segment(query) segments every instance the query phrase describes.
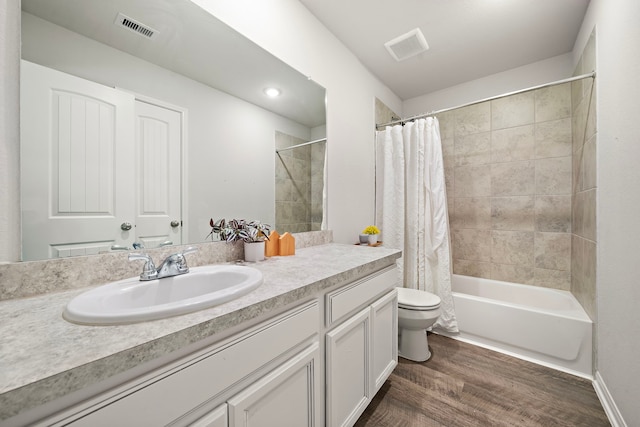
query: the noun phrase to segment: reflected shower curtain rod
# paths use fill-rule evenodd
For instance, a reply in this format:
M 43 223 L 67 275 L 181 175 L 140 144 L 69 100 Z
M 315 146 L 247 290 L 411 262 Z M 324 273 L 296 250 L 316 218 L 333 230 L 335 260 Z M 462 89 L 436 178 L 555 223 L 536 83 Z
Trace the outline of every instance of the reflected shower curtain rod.
M 590 73 L 584 74 L 577 76 L 568 78 L 523 89 L 514 91 L 499 95 L 482 99 L 453 107 L 438 110 L 427 113 L 414 116 L 405 119 L 401 119 L 381 124 L 376 124 L 376 131 L 379 128 L 396 124 L 405 123 L 422 118 L 429 117 L 453 110 L 489 101 L 494 100 L 513 95 L 531 91 L 547 87 L 575 81 L 587 78 L 595 78 L 597 72 L 593 71 Z
M 304 146 L 321 142 L 326 142 L 326 138 L 323 138 L 319 139 L 291 146 L 279 149 L 276 149 L 276 153 Z

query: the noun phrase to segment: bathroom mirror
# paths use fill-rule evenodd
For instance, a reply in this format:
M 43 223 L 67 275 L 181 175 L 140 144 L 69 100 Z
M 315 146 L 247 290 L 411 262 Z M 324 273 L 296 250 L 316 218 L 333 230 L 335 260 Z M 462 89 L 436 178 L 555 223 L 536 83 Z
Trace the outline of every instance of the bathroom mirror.
M 22 155 L 21 166 L 23 217 L 23 260 L 90 254 L 119 249 L 128 250 L 141 241 L 151 247 L 168 244 L 204 242 L 209 233 L 209 218 L 255 218 L 272 225 L 276 223 L 277 158 L 275 151 L 278 135 L 286 134 L 293 141 L 312 141 L 326 136 L 326 89 L 276 58 L 188 0 L 22 0 L 22 54 L 23 62 L 21 120 Z M 62 133 L 88 135 L 91 123 L 106 132 L 109 144 L 92 149 L 112 154 L 100 157 L 87 145 L 78 149 L 71 137 L 63 138 Z M 176 130 L 177 148 L 172 151 L 154 140 L 138 142 L 139 135 L 163 134 L 169 128 Z M 124 100 L 124 107 L 93 94 L 91 85 L 110 91 Z M 78 123 L 59 111 L 73 111 L 80 101 L 83 123 L 66 128 L 66 122 Z M 50 113 L 31 116 L 29 104 L 37 106 L 48 105 L 57 115 L 54 121 Z M 51 74 L 52 81 L 72 85 L 62 90 L 55 82 L 35 90 Z M 281 95 L 271 99 L 264 91 L 271 86 L 279 90 Z M 132 111 L 130 122 L 109 111 Z M 177 210 L 169 210 L 167 199 L 177 200 Z M 119 200 L 102 195 L 132 193 Z M 115 214 L 116 207 L 130 207 L 124 215 Z M 75 89 L 75 83 L 91 88 L 85 93 Z M 167 231 L 142 225 L 160 223 Z M 114 119 L 105 126 L 100 121 L 105 115 Z M 103 228 L 113 229 L 113 235 L 105 237 Z M 32 245 L 42 248 L 27 255 Z M 42 237 L 54 229 L 59 235 Z M 74 201 L 75 193 L 82 194 L 80 202 Z M 165 120 L 165 111 L 174 117 Z M 90 111 L 98 118 L 92 121 Z

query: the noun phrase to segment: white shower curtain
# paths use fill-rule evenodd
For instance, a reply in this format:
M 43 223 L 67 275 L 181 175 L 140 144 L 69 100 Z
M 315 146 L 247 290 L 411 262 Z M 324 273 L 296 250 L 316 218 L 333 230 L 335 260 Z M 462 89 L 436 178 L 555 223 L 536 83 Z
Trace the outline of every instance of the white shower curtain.
M 442 149 L 437 118 L 427 118 L 408 123 L 404 126 L 397 125 L 376 133 L 376 216 L 385 246 L 403 250 L 403 256 L 397 262 L 399 269 L 398 286 L 424 290 L 438 295 L 441 299 L 442 314 L 432 328 L 452 332 L 458 331 L 451 291 L 451 263 L 449 229 Z

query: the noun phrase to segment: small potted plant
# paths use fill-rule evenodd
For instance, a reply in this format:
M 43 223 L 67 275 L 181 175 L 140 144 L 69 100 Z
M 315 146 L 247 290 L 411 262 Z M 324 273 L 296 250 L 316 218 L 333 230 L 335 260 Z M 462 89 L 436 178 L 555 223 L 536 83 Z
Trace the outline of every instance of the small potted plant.
M 269 240 L 270 227 L 268 224 L 264 224 L 259 221 L 250 221 L 234 219 L 227 221 L 224 218 L 217 221 L 210 219 L 211 233 L 206 237 L 217 235 L 221 241 L 225 241 L 229 243 L 240 241 L 244 241 L 244 251 L 245 261 L 254 262 L 264 260 L 265 256 L 265 240 Z
M 366 244 L 373 245 L 378 242 L 378 237 L 380 232 L 379 228 L 374 225 L 370 225 L 365 228 L 360 236 L 360 244 Z

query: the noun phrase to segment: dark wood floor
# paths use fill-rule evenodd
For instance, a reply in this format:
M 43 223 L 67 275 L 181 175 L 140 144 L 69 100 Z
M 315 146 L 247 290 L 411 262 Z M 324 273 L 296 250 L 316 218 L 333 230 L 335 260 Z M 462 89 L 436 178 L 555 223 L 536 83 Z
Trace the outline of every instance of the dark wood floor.
M 507 426 L 610 426 L 590 381 L 492 351 L 431 333 L 428 338 L 432 354 L 430 361 L 418 363 L 399 358 L 399 364 L 358 421 L 356 427 L 410 427 Z

